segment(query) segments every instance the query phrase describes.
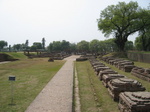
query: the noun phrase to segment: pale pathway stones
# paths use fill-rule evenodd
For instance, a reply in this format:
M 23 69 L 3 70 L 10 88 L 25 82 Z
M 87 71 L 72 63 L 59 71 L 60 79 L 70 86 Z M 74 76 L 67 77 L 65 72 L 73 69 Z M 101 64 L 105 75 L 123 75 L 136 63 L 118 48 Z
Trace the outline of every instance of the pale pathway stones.
M 73 65 L 74 67 L 73 61 L 76 61 L 74 60 L 80 56 L 72 56 L 65 59 L 66 60 L 67 60 L 65 64 L 63 66 L 56 74 L 52 79 L 39 94 L 35 99 L 30 105 L 25 112 L 72 112 L 72 105 L 73 83 Z

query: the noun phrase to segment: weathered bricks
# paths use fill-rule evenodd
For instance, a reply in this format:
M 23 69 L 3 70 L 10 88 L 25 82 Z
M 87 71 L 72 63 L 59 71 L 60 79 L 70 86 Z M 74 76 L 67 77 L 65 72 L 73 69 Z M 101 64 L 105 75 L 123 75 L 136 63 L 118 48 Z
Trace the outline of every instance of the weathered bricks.
M 118 101 L 119 99 L 119 94 L 122 92 L 129 92 L 127 91 L 131 92 L 140 91 L 145 91 L 145 87 L 143 87 L 141 83 L 135 80 L 127 78 L 120 78 L 116 79 L 112 79 L 112 80 L 108 82 L 108 90 L 110 94 L 114 100 L 114 101 Z
M 122 78 L 126 77 L 125 76 L 120 74 L 104 74 L 102 77 L 102 82 L 106 88 L 107 86 L 108 88 L 108 82 L 113 79 Z
M 146 68 L 136 67 L 132 69 L 131 74 L 137 77 L 150 82 L 150 68 Z
M 105 70 L 104 70 L 100 72 L 99 72 L 98 76 L 101 81 L 102 79 L 103 74 L 104 75 L 111 74 L 117 74 L 119 73 L 111 69 L 107 69 Z
M 119 97 L 119 102 L 118 107 L 120 111 L 121 112 L 150 112 L 150 92 L 124 92 L 120 94 Z

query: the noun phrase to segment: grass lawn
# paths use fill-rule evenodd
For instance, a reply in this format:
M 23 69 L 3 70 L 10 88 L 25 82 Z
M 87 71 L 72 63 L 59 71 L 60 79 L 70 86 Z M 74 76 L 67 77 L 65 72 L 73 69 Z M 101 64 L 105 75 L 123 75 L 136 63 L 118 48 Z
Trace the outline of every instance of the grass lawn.
M 0 112 L 24 112 L 33 100 L 38 94 L 45 86 L 51 79 L 60 68 L 61 68 L 65 61 L 62 61 L 48 62 L 48 58 L 42 58 L 28 59 L 22 56 L 21 56 L 22 59 L 18 61 L 8 63 L 4 64 L 0 64 Z M 13 106 L 8 105 L 11 103 L 11 82 L 7 80 L 10 75 L 15 75 L 16 77 L 16 81 L 14 81 L 14 103 L 15 105 Z M 17 56 L 15 57 L 20 57 L 20 56 L 21 55 L 13 54 L 11 54 Z
M 81 106 L 81 112 L 113 112 L 119 112 L 117 105 L 117 103 L 112 100 L 107 90 L 103 85 L 101 81 L 99 81 L 99 80 L 95 74 L 93 69 L 90 64 L 89 61 L 86 61 L 82 62 L 75 62 L 77 70 L 78 77 L 79 81 L 79 90 Z

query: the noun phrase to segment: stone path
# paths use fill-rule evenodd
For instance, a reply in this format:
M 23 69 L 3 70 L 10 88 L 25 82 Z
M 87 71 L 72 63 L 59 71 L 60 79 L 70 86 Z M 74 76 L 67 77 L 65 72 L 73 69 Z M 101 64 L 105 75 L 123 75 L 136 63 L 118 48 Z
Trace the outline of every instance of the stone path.
M 4 62 L 0 62 L 0 64 L 3 64 L 11 62 L 12 61 L 2 61 Z
M 72 103 L 73 85 L 73 66 L 74 68 L 73 61 L 79 56 L 72 56 L 65 59 L 67 60 L 66 62 L 63 66 L 56 74 L 52 79 L 39 94 L 35 99 L 30 105 L 25 112 L 72 112 Z

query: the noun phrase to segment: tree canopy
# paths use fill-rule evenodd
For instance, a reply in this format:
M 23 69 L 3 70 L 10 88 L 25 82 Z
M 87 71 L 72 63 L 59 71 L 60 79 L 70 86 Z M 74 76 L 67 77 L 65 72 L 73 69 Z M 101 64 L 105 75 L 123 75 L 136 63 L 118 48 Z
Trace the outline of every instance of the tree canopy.
M 88 52 L 89 50 L 89 42 L 88 42 L 84 40 L 80 41 L 78 44 L 77 42 L 77 47 L 78 51 L 83 52 Z
M 7 47 L 7 42 L 2 40 L 0 42 L 0 50 L 2 50 L 6 45 Z
M 128 3 L 122 2 L 120 2 L 116 5 L 111 5 L 109 6 L 101 12 L 100 18 L 98 20 L 98 27 L 100 31 L 101 29 L 102 33 L 104 33 L 106 37 L 110 36 L 112 34 L 115 38 L 115 42 L 117 45 L 120 51 L 124 51 L 125 45 L 126 41 L 127 43 L 128 36 L 133 34 L 138 31 L 142 30 L 144 28 L 148 27 L 150 24 L 150 20 L 148 20 L 149 16 L 149 10 L 146 9 L 144 10 L 139 7 L 137 2 L 132 2 L 132 1 Z

